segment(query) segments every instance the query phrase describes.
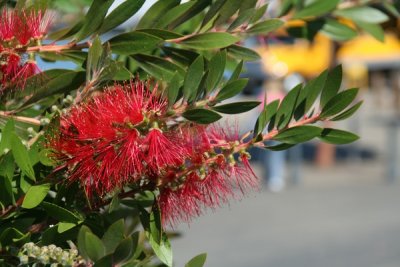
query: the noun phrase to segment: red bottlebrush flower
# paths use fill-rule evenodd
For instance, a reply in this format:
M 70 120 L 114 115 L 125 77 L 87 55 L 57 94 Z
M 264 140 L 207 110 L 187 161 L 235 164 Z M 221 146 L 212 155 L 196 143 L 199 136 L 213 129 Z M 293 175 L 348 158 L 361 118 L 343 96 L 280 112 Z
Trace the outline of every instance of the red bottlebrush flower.
M 169 138 L 163 133 L 158 129 L 150 129 L 144 142 L 148 146 L 148 150 L 146 158 L 146 161 L 148 165 L 154 172 L 159 173 L 161 169 L 168 165 L 178 166 L 183 164 L 186 154 L 185 148 L 178 144 L 171 141 L 171 137 Z
M 191 163 L 186 167 L 190 170 L 188 174 L 171 182 L 160 191 L 160 195 L 158 200 L 163 218 L 163 223 L 173 226 L 181 221 L 188 222 L 194 217 L 201 215 L 206 207 L 213 209 L 227 203 L 230 198 L 241 198 L 248 190 L 259 188 L 259 183 L 257 178 L 251 168 L 246 151 L 241 153 L 239 160 L 235 160 L 232 154 L 219 151 L 223 148 L 227 149 L 228 143 L 238 139 L 238 132 L 236 127 L 225 127 L 224 129 L 215 125 L 211 125 L 207 131 L 204 127 L 194 127 L 197 130 L 189 129 L 185 131 L 185 140 L 188 140 L 188 145 L 191 149 L 190 155 L 187 160 Z
M 4 9 L 1 11 L 0 24 L 0 41 L 8 42 L 14 39 L 18 41 L 19 45 L 24 46 L 28 45 L 31 40 L 38 40 L 42 38 L 47 32 L 49 28 L 51 21 L 51 17 L 46 11 L 33 9 L 29 10 L 14 10 Z
M 160 172 L 165 165 L 182 163 L 182 153 L 178 154 L 182 150 L 178 145 L 171 142 L 165 134 L 156 129 L 147 129 L 149 121 L 165 113 L 166 101 L 158 95 L 157 86 L 150 91 L 149 85 L 138 81 L 129 84 L 113 86 L 87 103 L 71 109 L 68 115 L 62 117 L 60 123 L 61 127 L 60 132 L 50 143 L 56 158 L 63 161 L 69 172 L 71 181 L 79 181 L 90 195 L 94 192 L 101 196 L 143 177 L 154 176 L 154 172 Z M 175 152 L 167 151 L 172 148 L 178 151 Z
M 1 13 L 0 22 L 0 41 L 8 41 L 12 40 L 15 36 L 15 32 L 18 22 L 18 16 L 17 16 L 15 11 L 10 10 L 6 9 L 3 9 L 0 13 Z

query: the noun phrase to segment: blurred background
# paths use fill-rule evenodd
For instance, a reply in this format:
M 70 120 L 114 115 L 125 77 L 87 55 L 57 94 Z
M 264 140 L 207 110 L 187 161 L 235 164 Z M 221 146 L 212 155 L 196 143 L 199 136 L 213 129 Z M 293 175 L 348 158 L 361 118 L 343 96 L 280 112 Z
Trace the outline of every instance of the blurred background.
M 262 59 L 247 64 L 242 76 L 251 79 L 243 94 L 233 100 L 263 100 L 266 94 L 267 102 L 284 97 L 287 92 L 297 84 L 312 79 L 325 69 L 339 64 L 343 65 L 343 88 L 361 87 L 359 99 L 365 101 L 359 111 L 352 117 L 342 122 L 335 123 L 334 127 L 355 132 L 361 137 L 359 141 L 347 146 L 334 146 L 314 141 L 280 152 L 252 151 L 252 164 L 260 180 L 261 190 L 250 195 L 241 201 L 231 202 L 230 206 L 213 211 L 195 220 L 189 225 L 179 225 L 170 231 L 177 231 L 180 236 L 171 240 L 176 266 L 181 266 L 195 255 L 204 252 L 208 253 L 206 266 L 255 267 L 271 266 L 275 267 L 352 266 L 378 266 L 383 267 L 400 266 L 400 110 L 400 23 L 394 16 L 385 25 L 385 40 L 381 42 L 368 35 L 360 35 L 348 42 L 333 42 L 327 32 L 317 35 L 313 41 L 291 37 L 284 31 L 273 36 L 262 37 L 246 40 L 245 45 L 257 51 Z M 74 0 L 75 5 L 68 1 L 58 0 L 58 9 L 81 16 L 90 1 Z M 238 120 L 242 134 L 253 129 L 260 110 L 256 110 L 228 120 Z M 120 32 L 133 26 L 154 1 L 148 1 L 128 24 L 121 25 Z M 270 1 L 268 14 L 273 15 L 280 1 Z M 41 62 L 42 69 L 53 68 L 53 64 Z M 294 21 L 291 26 L 294 31 L 302 23 Z M 66 21 L 75 19 L 71 16 Z

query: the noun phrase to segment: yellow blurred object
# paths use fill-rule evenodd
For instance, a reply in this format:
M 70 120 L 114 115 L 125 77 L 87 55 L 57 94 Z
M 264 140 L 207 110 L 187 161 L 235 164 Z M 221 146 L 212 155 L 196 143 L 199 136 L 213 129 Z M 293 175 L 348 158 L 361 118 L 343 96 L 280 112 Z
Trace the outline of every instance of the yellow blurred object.
M 277 44 L 273 44 L 259 48 L 258 51 L 262 58 L 263 67 L 267 73 L 277 77 L 282 77 L 292 73 L 298 73 L 308 78 L 313 77 L 317 75 L 324 70 L 329 67 L 331 59 L 332 44 L 330 40 L 322 35 L 318 35 L 312 43 L 305 40 L 296 40 L 296 44 L 287 44 L 281 43 Z
M 361 62 L 365 64 L 382 63 L 389 61 L 391 62 L 400 60 L 400 43 L 394 34 L 388 34 L 385 34 L 385 40 L 383 43 L 378 41 L 369 35 L 362 35 L 358 37 L 353 40 L 343 44 L 343 45 L 339 50 L 337 55 L 340 62 L 347 64 L 357 62 Z

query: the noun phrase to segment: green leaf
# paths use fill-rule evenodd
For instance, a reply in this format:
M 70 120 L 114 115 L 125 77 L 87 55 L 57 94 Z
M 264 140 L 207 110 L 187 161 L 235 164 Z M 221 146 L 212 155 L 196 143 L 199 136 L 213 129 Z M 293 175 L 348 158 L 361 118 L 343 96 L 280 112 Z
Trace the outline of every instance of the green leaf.
M 271 19 L 263 21 L 262 21 L 255 24 L 245 31 L 248 33 L 251 34 L 267 34 L 278 29 L 285 24 L 284 23 L 282 20 L 278 19 Z
M 356 25 L 368 33 L 376 39 L 381 42 L 384 42 L 385 33 L 381 26 L 379 24 L 369 23 L 364 22 L 356 21 Z
M 302 84 L 299 84 L 288 93 L 281 103 L 276 114 L 276 117 L 277 127 L 279 130 L 284 128 L 289 124 L 292 119 L 292 118 L 300 92 L 302 88 Z
M 280 101 L 279 99 L 273 101 L 264 107 L 263 111 L 260 114 L 255 125 L 254 130 L 254 136 L 256 136 L 262 132 L 266 126 L 270 121 L 275 114 L 276 114 Z
M 248 79 L 239 79 L 237 80 L 231 81 L 226 84 L 219 92 L 215 100 L 219 102 L 232 97 L 238 94 L 244 89 L 248 82 Z
M 253 16 L 249 22 L 250 23 L 255 23 L 261 19 L 263 17 L 267 10 L 268 6 L 268 4 L 264 4 L 255 11 Z
M 350 108 L 338 115 L 331 119 L 329 120 L 334 121 L 343 120 L 348 118 L 352 116 L 360 107 L 362 105 L 363 101 L 359 101 L 359 102 Z
M 11 182 L 12 184 L 15 169 L 15 165 L 13 156 L 11 152 L 8 152 L 8 153 L 1 157 L 0 158 L 0 176 L 2 176 L 8 179 L 11 185 Z
M 114 265 L 113 259 L 113 255 L 109 254 L 111 255 L 107 255 L 98 260 L 94 263 L 93 267 L 105 267 L 116 266 L 120 266 L 118 265 Z
M 75 227 L 78 224 L 67 222 L 59 222 L 58 224 L 57 231 L 58 233 L 62 233 L 67 231 Z
M 177 27 L 188 20 L 194 17 L 204 10 L 207 6 L 208 6 L 213 2 L 210 0 L 204 0 L 200 1 L 192 1 L 195 3 L 188 8 L 183 14 L 174 17 L 176 18 L 173 22 L 169 24 L 169 29 L 173 29 Z
M 79 255 L 80 255 L 85 259 L 89 259 L 87 252 L 85 237 L 86 237 L 86 233 L 91 233 L 91 231 L 87 226 L 83 225 L 82 225 L 79 232 L 78 231 L 77 244 L 78 242 Z
M 99 31 L 99 33 L 104 33 L 109 31 L 115 28 L 133 16 L 143 5 L 145 1 L 146 0 L 137 0 L 133 1 L 129 0 L 127 0 L 122 3 L 116 8 L 105 18 L 101 27 Z
M 335 20 L 331 19 L 327 19 L 321 31 L 321 32 L 330 38 L 337 41 L 346 41 L 354 38 L 357 36 L 357 32 L 353 29 L 350 27 Z
M 0 149 L 0 156 L 4 154 L 5 150 L 11 150 L 12 146 L 11 141 L 13 135 L 15 135 L 15 125 L 14 120 L 10 119 L 9 119 L 4 127 L 1 132 Z
M 313 16 L 319 16 L 327 13 L 336 8 L 340 1 L 341 0 L 332 0 L 328 1 L 324 0 L 318 0 L 314 1 L 300 10 L 300 11 L 296 12 L 293 18 L 298 19 Z
M 182 77 L 186 76 L 185 75 L 185 70 L 176 64 L 169 61 L 163 58 L 159 57 L 142 54 L 137 54 L 132 56 L 140 67 L 152 76 L 160 80 L 169 81 L 172 79 L 176 72 Z
M 82 85 L 85 80 L 85 71 L 77 71 L 56 69 L 52 69 L 41 74 L 46 79 L 44 84 L 38 89 L 31 88 L 32 91 L 34 91 L 33 95 L 22 105 L 27 106 L 37 102 L 49 96 L 62 93 L 67 93 L 77 88 Z
M 181 0 L 164 0 L 162 1 L 158 1 L 153 5 L 152 5 L 141 19 L 138 24 L 136 28 L 138 29 L 149 28 L 154 28 L 154 27 L 162 17 L 162 15 L 166 14 L 169 10 L 178 5 L 179 5 L 180 1 Z
M 31 186 L 28 190 L 24 198 L 22 205 L 22 207 L 26 209 L 30 209 L 34 208 L 40 204 L 44 199 L 49 191 L 51 186 L 48 182 L 47 184 L 43 184 L 34 186 Z
M 357 7 L 354 7 L 343 9 L 336 10 L 333 14 L 337 16 L 339 16 L 347 18 L 353 21 L 360 22 L 369 23 L 373 23 L 377 24 L 382 23 L 388 20 L 389 18 L 386 14 L 379 10 L 371 7 L 365 6 L 361 6 Z
M 235 68 L 229 80 L 229 82 L 238 79 L 242 71 L 243 65 L 243 60 L 241 60 L 237 66 Z
M 135 31 L 121 34 L 116 36 L 109 40 L 111 46 L 112 52 L 122 55 L 130 55 L 148 51 L 152 50 L 162 43 L 162 39 L 156 36 L 145 33 L 143 32 Z
M 159 209 L 157 205 L 154 205 L 150 214 L 149 221 L 149 229 L 152 240 L 158 244 L 160 244 L 161 243 L 162 235 L 161 216 L 160 210 Z
M 217 87 L 223 76 L 224 70 L 225 70 L 226 58 L 226 52 L 224 51 L 220 51 L 222 52 L 217 52 L 211 59 L 208 65 L 209 72 L 208 73 L 206 81 L 206 88 L 207 92 L 211 92 L 212 91 Z
M 11 150 L 13 154 L 15 161 L 18 166 L 26 176 L 28 176 L 32 181 L 36 181 L 35 174 L 28 152 L 27 148 L 24 146 L 19 138 L 16 134 L 12 134 L 11 137 Z
M 239 9 L 240 8 L 243 1 L 241 0 L 228 0 L 230 1 L 226 1 L 224 4 L 220 9 L 218 13 L 220 13 L 219 14 L 215 22 L 215 25 L 219 25 L 224 23 L 228 21 Z
M 191 259 L 186 265 L 185 263 L 185 267 L 203 267 L 205 263 L 207 256 L 207 254 L 205 253 L 201 253 L 203 254 L 200 254 Z
M 87 255 L 92 261 L 96 261 L 103 257 L 105 254 L 105 248 L 102 242 L 97 236 L 90 232 L 86 232 L 84 236 L 85 247 Z
M 1 191 L 0 198 L 0 202 L 3 206 L 7 206 L 15 203 L 15 200 L 13 192 L 12 184 L 10 180 L 6 177 L 2 175 L 0 177 L 0 185 Z
M 324 128 L 319 138 L 321 140 L 327 143 L 336 144 L 346 144 L 351 143 L 359 139 L 360 138 L 356 135 L 352 133 L 345 131 L 336 129 L 326 128 Z
M 321 118 L 325 118 L 333 116 L 337 114 L 342 111 L 351 104 L 357 95 L 358 91 L 357 87 L 352 89 L 349 89 L 341 92 L 332 98 L 323 108 L 320 115 Z
M 116 249 L 119 244 L 125 237 L 124 233 L 125 229 L 124 219 L 120 219 L 112 224 L 107 230 L 103 236 L 102 241 L 105 247 L 106 254 L 112 253 Z
M 279 11 L 277 15 L 277 17 L 280 17 L 285 15 L 289 13 L 289 12 L 293 7 L 294 3 L 294 0 L 282 0 L 282 2 Z
M 204 59 L 202 56 L 198 56 L 196 59 L 189 67 L 186 74 L 183 86 L 183 95 L 186 100 L 192 101 L 196 95 L 198 89 L 203 76 L 204 66 Z
M 283 131 L 277 134 L 274 138 L 274 140 L 289 144 L 296 144 L 305 142 L 310 140 L 320 135 L 322 130 L 319 127 L 306 125 L 307 126 L 299 126 L 290 128 Z
M 233 44 L 240 40 L 239 38 L 232 35 L 228 33 L 220 32 L 208 32 L 206 33 L 198 34 L 188 38 L 178 43 L 184 46 L 195 49 L 204 50 L 222 48 Z
M 176 33 L 176 32 L 159 29 L 155 29 L 151 28 L 153 29 L 142 29 L 135 31 L 137 32 L 141 32 L 149 34 L 155 36 L 164 40 L 173 39 L 183 37 L 183 35 Z
M 239 11 L 239 15 L 246 11 L 252 8 L 254 13 L 254 9 L 256 5 L 257 5 L 258 0 L 248 0 L 246 1 L 242 1 Z
M 152 239 L 149 240 L 152 247 L 155 253 L 160 260 L 167 265 L 167 266 L 172 267 L 173 263 L 173 256 L 170 243 L 165 233 L 163 233 L 162 236 L 160 244 L 157 243 Z
M 234 57 L 238 59 L 240 59 L 248 61 L 255 61 L 260 59 L 261 58 L 259 54 L 253 50 L 242 46 L 236 45 L 232 45 L 227 48 L 227 49 L 230 54 Z
M 89 49 L 87 61 L 87 71 L 86 78 L 88 82 L 89 80 L 90 82 L 92 73 L 96 73 L 97 72 L 102 68 L 101 64 L 103 60 L 101 60 L 103 56 L 104 57 L 102 44 L 100 39 L 97 35 Z
M 93 2 L 84 18 L 83 24 L 79 31 L 75 34 L 75 41 L 79 41 L 83 39 L 96 32 L 101 26 L 108 11 L 109 7 L 113 4 L 114 0 L 104 0 L 100 1 L 93 1 Z
M 56 204 L 44 201 L 41 206 L 45 209 L 48 215 L 49 216 L 59 221 L 72 223 L 77 224 L 80 220 L 80 218 L 75 214 L 69 210 L 60 206 L 56 205 Z
M 286 150 L 294 146 L 295 146 L 295 144 L 291 144 L 282 143 L 280 144 L 271 146 L 267 146 L 263 147 L 265 148 L 272 151 L 281 151 Z
M 324 86 L 327 78 L 328 72 L 329 71 L 323 71 L 319 76 L 308 82 L 300 92 L 297 102 L 294 117 L 297 120 L 303 117 L 310 109 L 313 105 Z
M 202 22 L 201 27 L 202 28 L 208 24 L 218 13 L 222 7 L 227 1 L 228 0 L 216 0 L 210 7 L 205 16 Z
M 340 88 L 342 80 L 342 67 L 343 66 L 339 65 L 332 69 L 329 73 L 326 82 L 321 94 L 320 104 L 323 108 L 327 102 L 333 97 L 336 95 Z
M 117 264 L 123 262 L 127 260 L 132 256 L 134 252 L 134 248 L 133 241 L 131 237 L 128 237 L 120 242 L 116 248 L 114 253 L 113 254 L 114 264 Z
M 174 27 L 172 26 L 168 27 L 168 25 L 178 19 L 188 11 L 194 4 L 195 6 L 195 1 L 188 1 L 190 2 L 183 3 L 174 7 L 169 10 L 164 14 L 162 16 L 159 20 L 156 25 L 152 26 L 155 28 L 164 28 L 173 29 Z
M 166 90 L 167 90 L 168 101 L 168 105 L 171 106 L 175 103 L 179 94 L 179 91 L 183 83 L 181 76 L 177 73 L 175 73 L 170 82 Z
M 246 112 L 258 106 L 261 103 L 258 101 L 249 101 L 245 102 L 239 102 L 226 104 L 212 107 L 212 109 L 221 113 L 230 114 L 236 114 Z
M 217 113 L 210 110 L 200 108 L 198 109 L 191 109 L 186 111 L 181 115 L 188 120 L 196 122 L 200 124 L 209 124 L 217 121 L 223 117 Z
M 254 9 L 252 8 L 251 8 L 244 11 L 240 14 L 239 15 L 230 25 L 227 30 L 229 32 L 233 31 L 234 30 L 243 24 L 251 18 L 254 13 Z

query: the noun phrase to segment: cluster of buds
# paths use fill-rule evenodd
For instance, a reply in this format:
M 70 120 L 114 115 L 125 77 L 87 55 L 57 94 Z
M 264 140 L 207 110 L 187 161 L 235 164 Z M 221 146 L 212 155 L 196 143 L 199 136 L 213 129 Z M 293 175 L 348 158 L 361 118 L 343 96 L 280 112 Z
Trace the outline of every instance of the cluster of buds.
M 0 11 L 0 83 L 3 88 L 10 86 L 24 88 L 27 78 L 38 73 L 39 69 L 36 64 L 33 55 L 26 54 L 27 47 L 40 44 L 40 42 L 46 33 L 49 27 L 51 19 L 47 12 L 40 10 L 31 9 L 29 10 L 12 10 L 5 8 Z
M 52 267 L 63 266 L 85 266 L 85 262 L 83 258 L 78 255 L 78 251 L 75 249 L 63 249 L 54 245 L 44 246 L 40 247 L 31 242 L 30 242 L 23 245 L 18 255 L 19 257 L 20 263 L 23 267 L 25 265 L 30 265 L 33 263 L 37 263 L 42 264 L 47 266 L 48 265 Z
M 204 206 L 214 208 L 226 202 L 230 198 L 258 186 L 258 181 L 250 167 L 248 154 L 241 148 L 238 131 L 229 127 L 205 126 L 190 122 L 180 121 L 176 114 L 171 116 L 167 111 L 167 101 L 162 96 L 156 86 L 138 81 L 132 81 L 128 84 L 112 86 L 86 103 L 72 107 L 68 114 L 61 117 L 59 132 L 52 137 L 49 145 L 52 149 L 55 157 L 65 169 L 71 182 L 78 181 L 89 197 L 96 195 L 100 197 L 117 192 L 123 191 L 125 186 L 134 185 L 144 188 L 157 189 L 160 193 L 158 199 L 162 212 L 164 222 L 173 224 L 179 221 L 188 221 L 194 216 L 200 215 Z M 240 155 L 237 160 L 234 155 Z

